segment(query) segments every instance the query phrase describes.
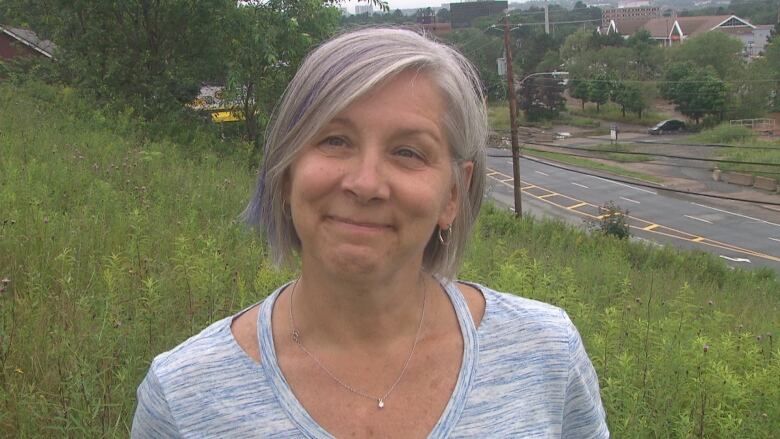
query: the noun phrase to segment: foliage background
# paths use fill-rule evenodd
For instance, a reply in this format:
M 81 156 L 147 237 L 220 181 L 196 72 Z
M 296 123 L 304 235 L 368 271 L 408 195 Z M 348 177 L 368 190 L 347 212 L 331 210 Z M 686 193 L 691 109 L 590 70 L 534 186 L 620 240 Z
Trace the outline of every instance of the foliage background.
M 265 245 L 235 221 L 250 195 L 257 175 L 245 165 L 252 145 L 236 146 L 232 152 L 214 153 L 224 142 L 217 133 L 204 129 L 189 144 L 147 138 L 145 125 L 129 112 L 99 109 L 92 100 L 72 88 L 0 83 L 0 279 L 7 278 L 0 294 L 0 435 L 7 437 L 127 437 L 135 404 L 134 393 L 152 358 L 208 325 L 261 299 L 294 274 L 275 271 L 269 265 Z M 555 222 L 514 219 L 509 213 L 488 206 L 483 212 L 461 276 L 502 290 L 565 307 L 579 328 L 599 374 L 610 429 L 615 437 L 647 437 L 772 438 L 780 428 L 780 351 L 775 340 L 780 323 L 780 286 L 772 270 L 733 271 L 711 255 L 655 248 L 581 231 Z

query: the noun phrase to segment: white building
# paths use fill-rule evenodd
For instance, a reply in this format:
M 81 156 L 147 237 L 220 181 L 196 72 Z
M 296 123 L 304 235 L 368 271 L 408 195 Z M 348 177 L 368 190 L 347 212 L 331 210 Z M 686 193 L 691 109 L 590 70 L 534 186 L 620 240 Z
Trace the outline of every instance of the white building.
M 374 13 L 372 4 L 368 4 L 366 5 L 356 5 L 355 8 L 355 14 L 358 15 L 362 14 L 366 14 L 366 13 L 370 15 Z

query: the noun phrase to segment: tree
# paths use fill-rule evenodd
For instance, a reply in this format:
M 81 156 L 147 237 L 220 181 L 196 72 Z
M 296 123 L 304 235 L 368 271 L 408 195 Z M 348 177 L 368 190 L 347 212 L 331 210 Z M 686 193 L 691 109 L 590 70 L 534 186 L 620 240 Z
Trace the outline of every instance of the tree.
M 660 94 L 665 99 L 669 101 L 675 102 L 682 92 L 682 86 L 680 85 L 685 79 L 695 74 L 696 66 L 690 62 L 677 62 L 669 65 L 664 72 L 662 81 L 659 87 Z
M 303 58 L 314 45 L 331 35 L 335 30 L 338 20 L 338 10 L 324 5 L 320 0 L 271 0 L 265 1 L 248 2 L 236 8 L 230 18 L 231 37 L 225 45 L 230 60 L 228 70 L 228 95 L 239 102 L 244 118 L 247 138 L 255 143 L 255 156 L 259 153 L 260 143 L 258 139 L 262 123 L 271 113 L 276 103 L 294 74 Z
M 590 94 L 590 84 L 588 80 L 584 79 L 570 79 L 568 84 L 569 88 L 569 93 L 571 97 L 581 100 L 582 109 L 584 110 L 586 102 L 588 102 Z
M 745 62 L 743 56 L 743 43 L 736 38 L 719 31 L 709 31 L 686 40 L 681 44 L 672 47 L 669 53 L 670 62 L 690 62 L 700 67 L 709 66 L 713 67 L 719 79 L 726 79 L 739 73 Z
M 693 71 L 678 84 L 678 95 L 674 101 L 677 106 L 678 111 L 692 119 L 698 124 L 701 118 L 709 114 L 718 115 L 722 118 L 728 93 L 728 89 L 724 81 L 720 79 L 714 69 L 708 66 Z
M 780 111 L 780 38 L 774 38 L 772 42 L 766 46 L 763 58 L 757 61 L 765 73 L 764 77 L 774 79 L 773 83 L 767 83 L 767 96 L 769 96 L 769 107 L 774 111 Z
M 518 107 L 526 113 L 526 119 L 530 121 L 536 121 L 546 119 L 552 119 L 558 116 L 560 112 L 565 109 L 565 100 L 563 97 L 564 86 L 560 80 L 555 78 L 538 76 L 526 79 L 522 84 L 518 92 Z
M 471 61 L 477 69 L 484 86 L 487 97 L 492 100 L 506 98 L 506 80 L 498 75 L 497 59 L 503 57 L 503 42 L 498 35 L 490 35 L 478 29 L 468 28 L 453 31 L 443 37 L 448 43 L 455 47 Z
M 57 58 L 64 71 L 64 78 L 73 84 L 92 91 L 98 96 L 134 105 L 148 115 L 158 114 L 161 108 L 180 106 L 197 95 L 200 83 L 215 80 L 224 75 L 224 54 L 219 44 L 214 44 L 222 33 L 224 19 L 234 5 L 231 0 L 171 0 L 152 2 L 141 0 L 130 0 L 122 2 L 54 0 L 39 3 L 22 0 L 7 0 L 9 9 L 13 11 L 17 20 L 30 23 L 45 37 L 55 41 L 58 46 Z
M 641 120 L 642 113 L 648 106 L 648 101 L 641 85 L 637 82 L 627 82 L 619 81 L 614 84 L 612 95 L 612 100 L 616 103 L 621 106 L 622 115 L 625 117 L 626 111 L 636 113 Z
M 593 76 L 589 83 L 588 101 L 596 103 L 598 113 L 600 110 L 600 106 L 608 101 L 612 93 L 614 76 L 606 72 L 600 72 Z
M 437 19 L 438 22 L 443 23 L 450 22 L 451 19 L 450 10 L 446 8 L 441 8 L 437 11 L 436 15 Z
M 635 74 L 641 79 L 649 79 L 654 77 L 657 71 L 663 62 L 663 54 L 662 50 L 652 38 L 650 33 L 645 30 L 640 30 L 626 40 L 626 45 L 631 51 L 631 61 L 636 67 Z

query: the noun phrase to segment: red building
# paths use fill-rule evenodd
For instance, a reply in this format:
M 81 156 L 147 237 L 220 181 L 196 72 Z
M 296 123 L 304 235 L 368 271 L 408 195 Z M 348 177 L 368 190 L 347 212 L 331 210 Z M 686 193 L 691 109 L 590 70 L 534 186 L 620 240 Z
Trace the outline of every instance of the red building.
M 33 32 L 29 30 L 0 25 L 0 59 L 4 60 L 8 60 L 19 57 L 30 56 L 41 56 L 52 59 L 55 46 L 51 41 L 46 40 L 42 40 Z

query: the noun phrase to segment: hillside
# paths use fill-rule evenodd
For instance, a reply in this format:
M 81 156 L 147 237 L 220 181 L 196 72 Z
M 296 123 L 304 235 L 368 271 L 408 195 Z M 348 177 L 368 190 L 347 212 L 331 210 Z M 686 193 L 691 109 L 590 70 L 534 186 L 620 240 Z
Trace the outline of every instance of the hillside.
M 149 133 L 150 125 L 137 121 L 131 113 L 100 109 L 71 89 L 0 83 L 0 280 L 0 437 L 127 437 L 135 405 L 134 392 L 154 356 L 180 342 L 212 322 L 256 302 L 294 274 L 271 269 L 262 240 L 251 235 L 236 220 L 254 186 L 255 172 L 246 165 L 246 150 L 231 150 L 214 134 L 195 125 L 179 127 L 191 140 L 180 144 Z M 710 255 L 651 247 L 598 235 L 592 236 L 557 222 L 519 220 L 489 205 L 483 212 L 461 277 L 501 290 L 553 303 L 564 308 L 576 323 L 599 374 L 610 428 L 616 438 L 664 437 L 767 438 L 780 431 L 780 349 L 776 340 L 780 327 L 780 286 L 774 271 L 733 271 Z

